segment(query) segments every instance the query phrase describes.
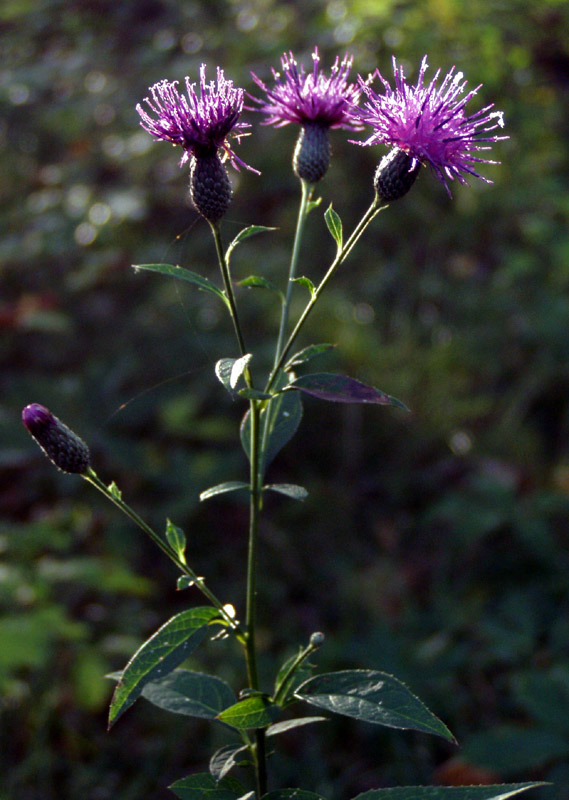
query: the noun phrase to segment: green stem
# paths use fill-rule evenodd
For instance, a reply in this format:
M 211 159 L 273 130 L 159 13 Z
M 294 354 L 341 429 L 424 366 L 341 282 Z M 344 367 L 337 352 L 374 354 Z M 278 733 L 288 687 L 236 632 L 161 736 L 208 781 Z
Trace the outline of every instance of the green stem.
M 347 257 L 368 225 L 377 214 L 388 206 L 381 206 L 377 194 L 372 203 L 346 242 L 338 251 L 334 260 L 319 284 L 315 289 L 310 300 L 305 308 L 282 350 L 265 387 L 265 392 L 270 392 L 276 382 L 292 346 L 316 302 L 336 270 Z
M 241 355 L 245 356 L 247 352 L 241 330 L 229 268 L 224 252 L 220 231 L 217 223 L 210 223 L 215 243 L 218 260 L 223 280 L 225 291 L 229 304 L 229 308 Z M 249 368 L 245 368 L 244 375 L 247 384 L 251 389 L 252 383 Z
M 305 661 L 308 656 L 319 648 L 321 644 L 316 644 L 311 641 L 298 655 L 291 664 L 280 681 L 273 698 L 274 703 L 278 705 L 286 699 L 288 689 L 290 680 L 300 665 Z
M 278 362 L 285 340 L 288 324 L 290 309 L 290 305 L 294 281 L 296 274 L 305 222 L 307 217 L 307 209 L 313 186 L 301 178 L 301 200 L 298 213 L 297 222 L 289 270 L 289 274 L 286 293 L 282 308 L 279 332 L 275 353 L 275 364 Z
M 96 488 L 149 536 L 152 540 L 175 564 L 181 571 L 193 581 L 196 586 L 218 610 L 225 621 L 236 633 L 243 634 L 235 620 L 228 614 L 221 602 L 205 584 L 204 579 L 196 575 L 193 571 L 179 556 L 173 548 L 166 542 L 124 501 L 110 490 L 100 479 L 93 469 L 89 467 L 88 472 L 81 476 Z

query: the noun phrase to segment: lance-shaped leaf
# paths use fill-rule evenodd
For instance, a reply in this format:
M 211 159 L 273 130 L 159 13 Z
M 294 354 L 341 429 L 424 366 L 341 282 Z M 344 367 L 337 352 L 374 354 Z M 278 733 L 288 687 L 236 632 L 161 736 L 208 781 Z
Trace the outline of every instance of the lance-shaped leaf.
M 302 406 L 298 392 L 289 392 L 276 395 L 261 411 L 261 429 L 265 444 L 264 469 L 268 466 L 276 455 L 290 440 L 298 428 L 302 417 Z M 250 415 L 248 410 L 243 419 L 240 431 L 242 446 L 249 460 L 251 439 Z
M 323 343 L 322 344 L 310 345 L 304 348 L 295 354 L 288 360 L 283 368 L 285 372 L 289 372 L 297 366 L 307 362 L 325 352 L 336 347 L 336 344 Z
M 356 796 L 353 800 L 505 800 L 533 788 L 547 784 L 536 782 L 478 786 L 448 787 L 418 786 L 386 788 L 366 791 Z
M 261 288 L 277 293 L 283 303 L 285 298 L 281 290 L 274 284 L 261 276 L 252 275 L 238 282 L 238 285 L 250 288 Z
M 329 231 L 337 245 L 338 251 L 341 250 L 343 241 L 342 224 L 340 217 L 333 209 L 331 204 L 324 215 L 325 220 Z
M 320 675 L 310 678 L 298 687 L 295 693 L 296 697 L 322 709 L 368 722 L 398 729 L 410 729 L 440 736 L 454 743 L 454 737 L 442 721 L 435 716 L 403 683 L 389 674 L 372 670 L 346 670 Z
M 249 484 L 241 481 L 229 481 L 214 486 L 207 489 L 200 493 L 200 500 L 202 501 L 223 493 L 232 492 L 237 490 L 248 489 L 250 488 Z
M 312 298 L 314 295 L 316 290 L 314 284 L 311 279 L 306 276 L 301 276 L 293 279 L 292 278 L 292 282 L 296 283 L 306 288 L 310 293 Z
M 168 787 L 182 800 L 236 800 L 243 795 L 245 789 L 241 783 L 231 776 L 227 776 L 217 782 L 213 776 L 208 773 L 192 774 L 178 781 Z
M 228 264 L 229 262 L 233 251 L 238 244 L 246 239 L 263 232 L 266 232 L 276 230 L 276 228 L 268 227 L 257 225 L 251 225 L 241 230 L 229 245 L 226 252 L 226 260 Z
M 166 532 L 166 538 L 169 544 L 179 557 L 181 561 L 185 562 L 185 556 L 186 538 L 183 530 L 172 523 L 170 519 L 167 519 Z
M 329 718 L 318 716 L 311 716 L 309 717 L 296 718 L 278 722 L 269 726 L 266 731 L 266 735 L 267 737 L 279 735 L 293 729 L 318 722 L 326 722 Z
M 198 718 L 215 719 L 219 713 L 236 702 L 235 694 L 229 685 L 221 679 L 213 676 L 184 669 L 176 669 L 163 678 L 146 684 L 142 692 L 142 696 L 155 705 L 170 712 Z
M 275 721 L 281 710 L 263 695 L 259 694 L 255 694 L 246 698 L 227 708 L 218 715 L 217 719 L 239 730 L 245 730 L 266 727 Z
M 263 487 L 263 490 L 270 490 L 284 495 L 294 499 L 302 501 L 306 499 L 308 495 L 308 491 L 304 487 L 294 484 L 268 484 Z
M 212 776 L 218 781 L 225 777 L 231 769 L 244 763 L 251 763 L 247 760 L 243 759 L 242 755 L 248 750 L 248 746 L 240 744 L 230 744 L 223 747 L 216 751 L 210 760 L 209 769 Z
M 112 700 L 109 715 L 109 729 L 129 706 L 131 706 L 141 694 L 145 686 L 150 682 L 161 678 L 168 674 L 186 659 L 201 642 L 206 635 L 209 624 L 220 614 L 214 607 L 199 607 L 184 611 L 174 616 L 140 647 L 128 663 L 116 688 Z
M 317 373 L 297 377 L 283 391 L 297 390 L 326 401 L 346 403 L 363 403 L 368 404 L 391 405 L 408 410 L 402 402 L 391 396 L 371 386 L 349 377 L 330 373 Z
M 177 265 L 163 264 L 145 264 L 141 265 L 132 265 L 136 271 L 141 270 L 149 271 L 177 278 L 186 281 L 195 285 L 200 289 L 214 295 L 223 301 L 229 307 L 229 302 L 225 294 L 214 284 L 207 278 Z

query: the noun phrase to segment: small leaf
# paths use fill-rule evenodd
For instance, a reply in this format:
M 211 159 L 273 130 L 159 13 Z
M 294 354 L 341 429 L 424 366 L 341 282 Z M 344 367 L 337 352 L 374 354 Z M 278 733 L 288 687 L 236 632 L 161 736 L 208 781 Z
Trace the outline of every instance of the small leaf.
M 229 262 L 233 251 L 238 244 L 244 240 L 260 233 L 276 230 L 276 228 L 257 225 L 252 225 L 241 230 L 229 245 L 226 252 L 226 260 L 228 264 Z
M 333 402 L 377 404 L 384 405 L 392 405 L 408 410 L 404 404 L 376 388 L 349 377 L 330 373 L 316 373 L 295 378 L 283 391 L 298 390 L 320 399 Z
M 322 201 L 322 197 L 319 197 L 315 200 L 311 200 L 307 203 L 306 212 L 307 215 L 312 211 L 320 206 Z
M 177 578 L 176 587 L 178 591 L 187 589 L 196 584 L 196 578 L 192 577 L 189 575 L 182 575 Z
M 153 704 L 172 713 L 182 714 L 188 716 L 214 720 L 220 712 L 236 702 L 235 694 L 229 685 L 224 681 L 216 677 L 184 669 L 177 669 L 157 681 L 152 681 L 145 686 L 142 692 L 142 696 Z
M 327 351 L 336 347 L 336 344 L 322 343 L 324 344 L 311 345 L 303 349 L 294 355 L 288 360 L 283 369 L 287 372 L 291 371 L 295 367 L 302 364 Z
M 275 682 L 274 696 L 280 695 L 280 705 L 284 707 L 291 699 L 296 689 L 312 675 L 313 666 L 308 660 L 301 660 L 291 674 L 290 671 L 291 667 L 298 659 L 298 655 L 302 652 L 303 648 L 299 648 L 299 653 L 288 658 L 281 666 L 278 671 Z
M 215 375 L 229 393 L 234 397 L 235 393 L 231 386 L 231 376 L 234 364 L 237 359 L 233 358 L 222 358 L 215 363 Z
M 266 736 L 268 737 L 278 735 L 293 729 L 317 722 L 324 722 L 328 721 L 328 718 L 319 716 L 312 716 L 308 717 L 296 718 L 276 723 L 268 727 L 266 731 Z
M 190 655 L 205 637 L 210 623 L 219 615 L 217 609 L 210 607 L 199 607 L 184 611 L 174 616 L 141 646 L 130 660 L 124 670 L 121 679 L 114 692 L 109 713 L 109 728 L 113 725 L 126 709 L 131 706 L 141 694 L 145 685 L 168 674 Z
M 271 291 L 279 295 L 280 299 L 284 301 L 284 296 L 280 289 L 275 284 L 260 276 L 252 275 L 238 282 L 238 285 L 250 288 L 263 288 Z
M 177 554 L 180 559 L 184 562 L 185 560 L 184 556 L 186 544 L 186 538 L 183 530 L 175 525 L 167 518 L 166 531 L 166 538 L 171 547 Z
M 293 278 L 292 281 L 308 289 L 311 295 L 314 296 L 315 292 L 315 287 L 313 283 L 309 278 L 305 276 L 300 276 L 302 277 Z
M 313 792 L 299 789 L 288 788 L 284 789 L 276 790 L 264 794 L 262 800 L 324 800 L 323 796 Z
M 247 746 L 240 744 L 229 744 L 216 751 L 210 760 L 209 767 L 210 772 L 216 781 L 223 779 L 233 767 L 249 763 L 235 758 L 248 750 Z
M 227 708 L 218 715 L 217 719 L 239 730 L 244 730 L 267 727 L 278 717 L 280 710 L 277 706 L 271 703 L 264 695 L 258 694 L 248 697 Z
M 119 500 L 122 500 L 122 492 L 114 481 L 112 481 L 107 487 L 109 491 L 112 496 Z
M 399 729 L 410 729 L 440 736 L 454 743 L 455 739 L 444 723 L 433 714 L 427 708 L 404 684 L 394 677 L 382 672 L 371 670 L 346 670 L 316 676 L 305 681 L 295 692 L 296 696 L 319 708 L 372 723 Z
M 246 369 L 252 357 L 252 354 L 247 354 L 235 360 L 231 369 L 229 381 L 231 389 L 235 389 L 240 378 Z
M 201 773 L 188 776 L 171 784 L 168 788 L 182 800 L 237 800 L 241 797 L 245 790 L 241 783 L 229 775 L 218 782 L 208 773 Z
M 288 442 L 299 427 L 302 416 L 302 406 L 298 392 L 288 392 L 276 395 L 271 400 L 261 411 L 261 424 L 262 436 L 265 441 L 265 448 L 263 469 L 267 467 L 276 455 Z M 242 447 L 250 461 L 250 418 L 248 410 L 242 421 L 240 431 Z
M 145 264 L 141 265 L 132 265 L 136 271 L 141 270 L 145 270 L 177 278 L 186 281 L 195 285 L 200 289 L 214 295 L 223 301 L 229 308 L 229 302 L 225 294 L 207 278 L 181 267 L 167 264 Z
M 247 387 L 247 388 L 242 389 L 238 392 L 239 396 L 248 399 L 252 399 L 265 400 L 270 399 L 274 396 L 263 391 Z
M 222 483 L 209 488 L 200 493 L 199 497 L 201 501 L 205 500 L 217 495 L 243 489 L 250 489 L 249 484 L 241 481 L 231 481 Z
M 446 787 L 419 786 L 387 788 L 367 791 L 356 796 L 353 800 L 505 800 L 529 789 L 547 784 L 536 782 L 526 783 L 477 786 Z
M 293 484 L 268 484 L 263 487 L 264 490 L 271 490 L 282 494 L 297 500 L 301 501 L 305 500 L 308 495 L 307 490 L 301 486 Z
M 341 250 L 343 241 L 342 224 L 341 220 L 338 214 L 333 209 L 331 204 L 324 215 L 325 220 L 329 231 L 337 244 L 338 250 Z

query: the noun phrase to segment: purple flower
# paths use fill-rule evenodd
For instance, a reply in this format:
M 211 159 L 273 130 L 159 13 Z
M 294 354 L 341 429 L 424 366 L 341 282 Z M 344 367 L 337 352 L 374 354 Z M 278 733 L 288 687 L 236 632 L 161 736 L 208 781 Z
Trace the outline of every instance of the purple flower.
M 428 66 L 424 55 L 416 85 L 412 86 L 407 83 L 402 69 L 393 57 L 395 89 L 375 70 L 384 87 L 384 94 L 378 94 L 360 77 L 360 86 L 366 97 L 363 107 L 353 109 L 353 113 L 361 122 L 372 126 L 375 130 L 368 139 L 356 144 L 369 145 L 382 142 L 403 152 L 409 157 L 409 172 L 418 169 L 419 164 L 428 164 L 451 196 L 447 180 L 457 179 L 461 184 L 468 184 L 465 175 L 471 175 L 488 183 L 493 183 L 475 170 L 476 163 L 499 164 L 474 154 L 480 151 L 491 149 L 491 143 L 508 138 L 491 132 L 504 126 L 503 115 L 501 111 L 491 111 L 493 103 L 470 115 L 465 113 L 465 106 L 478 91 L 479 86 L 462 96 L 466 86 L 462 72 L 455 73 L 453 66 L 437 89 L 436 84 L 441 69 L 438 69 L 429 85 L 424 85 L 424 76 Z
M 260 107 L 253 110 L 266 114 L 267 118 L 264 124 L 272 124 L 279 127 L 292 123 L 303 124 L 310 122 L 317 123 L 328 128 L 341 128 L 358 129 L 362 127 L 353 115 L 353 106 L 357 105 L 360 95 L 359 85 L 347 81 L 353 58 L 346 54 L 341 63 L 337 56 L 328 78 L 319 67 L 320 58 L 316 46 L 312 55 L 314 64 L 312 72 L 306 73 L 303 65 L 299 68 L 292 52 L 283 55 L 281 60 L 284 77 L 282 81 L 278 71 L 272 70 L 276 86 L 271 89 L 252 72 L 252 76 L 257 85 L 266 93 L 267 101 L 250 96 Z
M 187 95 L 179 94 L 177 81 L 171 82 L 163 80 L 150 87 L 151 98 L 144 98 L 150 113 L 139 103 L 136 108 L 141 118 L 141 126 L 157 139 L 168 141 L 183 146 L 184 152 L 180 164 L 185 163 L 190 156 L 214 155 L 220 147 L 237 170 L 239 165 L 256 172 L 236 155 L 229 141 L 229 137 L 240 139 L 250 124 L 238 121 L 243 107 L 244 89 L 235 88 L 232 81 L 226 80 L 222 69 L 217 68 L 217 80 L 206 83 L 206 65 L 202 64 L 200 70 L 199 94 L 196 90 L 196 84 L 185 78 Z
M 90 456 L 89 449 L 85 442 L 81 439 L 45 407 L 36 402 L 25 407 L 22 412 L 22 420 L 25 427 L 54 465 L 63 472 L 79 474 L 86 473 L 90 465 Z

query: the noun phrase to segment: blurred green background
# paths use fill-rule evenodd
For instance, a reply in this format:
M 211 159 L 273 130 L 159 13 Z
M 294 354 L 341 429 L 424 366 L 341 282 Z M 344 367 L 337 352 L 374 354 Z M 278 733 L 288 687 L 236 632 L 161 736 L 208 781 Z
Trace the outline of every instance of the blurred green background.
M 117 481 L 125 496 L 160 531 L 167 515 L 188 532 L 191 563 L 219 595 L 241 608 L 247 510 L 235 494 L 199 505 L 198 493 L 215 482 L 246 477 L 246 463 L 235 436 L 243 408 L 229 399 L 213 375 L 216 359 L 236 354 L 230 325 L 213 298 L 156 275 L 134 274 L 131 263 L 176 262 L 217 280 L 210 231 L 188 204 L 179 151 L 153 141 L 139 126 L 135 107 L 156 80 L 195 76 L 203 60 L 252 92 L 251 69 L 264 79 L 289 48 L 308 64 L 316 43 L 327 67 L 338 52 L 353 51 L 358 72 L 379 68 L 389 77 L 394 53 L 413 79 L 424 52 L 432 68 L 457 66 L 473 85 L 484 84 L 471 110 L 491 102 L 504 111 L 510 140 L 494 147 L 500 166 L 482 168 L 495 185 L 453 186 L 453 201 L 425 169 L 410 195 L 378 218 L 315 312 L 302 343 L 333 340 L 339 345 L 317 367 L 359 377 L 404 400 L 413 412 L 336 406 L 306 400 L 303 427 L 271 469 L 270 480 L 303 483 L 311 493 L 304 505 L 272 497 L 262 526 L 261 666 L 267 688 L 277 666 L 317 629 L 328 636 L 317 660 L 320 670 L 361 666 L 395 672 L 450 726 L 462 745 L 458 750 L 421 735 L 385 731 L 342 720 L 285 735 L 271 765 L 275 785 L 299 785 L 338 799 L 372 787 L 408 783 L 470 783 L 535 779 L 555 780 L 555 788 L 533 793 L 536 798 L 569 798 L 569 231 L 569 4 L 557 0 L 464 3 L 459 0 L 300 0 L 188 0 L 4 0 L 0 6 L 0 358 L 0 551 L 1 800 L 169 798 L 168 782 L 205 768 L 212 748 L 226 743 L 225 733 L 139 703 L 107 734 L 106 710 L 112 686 L 104 674 L 123 667 L 133 650 L 170 615 L 201 600 L 190 592 L 175 593 L 173 568 L 86 483 L 53 470 L 20 424 L 20 409 L 29 402 L 43 402 L 91 444 L 99 476 Z M 235 279 L 257 272 L 282 285 L 299 192 L 289 164 L 297 130 L 261 128 L 252 113 L 253 131 L 238 153 L 263 174 L 235 173 L 236 195 L 222 228 L 227 241 L 248 223 L 276 226 L 276 232 L 243 244 L 234 256 Z M 320 187 L 324 209 L 332 199 L 348 230 L 372 199 L 371 179 L 381 148 L 355 148 L 342 131 L 332 133 L 334 164 Z M 269 293 L 240 289 L 244 329 L 264 360 L 263 341 L 275 332 L 277 309 Z M 319 211 L 311 217 L 301 272 L 318 280 L 334 251 Z M 199 649 L 192 664 L 242 686 L 241 663 L 230 645 L 214 642 Z

